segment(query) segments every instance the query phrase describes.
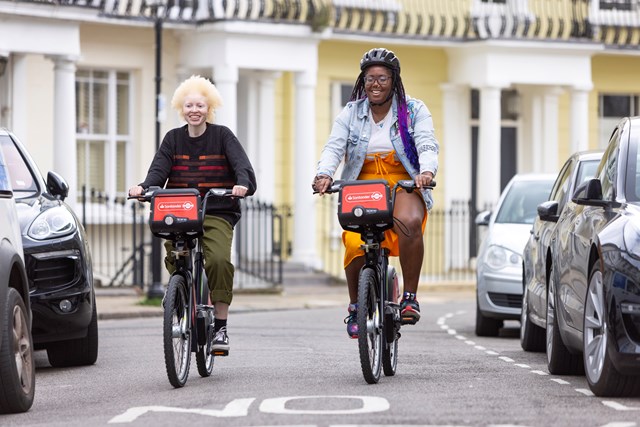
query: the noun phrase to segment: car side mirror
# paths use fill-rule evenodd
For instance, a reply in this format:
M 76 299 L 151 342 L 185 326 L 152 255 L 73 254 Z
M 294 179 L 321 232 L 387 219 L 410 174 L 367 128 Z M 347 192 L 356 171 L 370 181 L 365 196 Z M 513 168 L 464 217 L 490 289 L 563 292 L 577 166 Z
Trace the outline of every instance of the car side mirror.
M 588 180 L 578 186 L 574 192 L 572 199 L 573 202 L 579 205 L 596 206 L 601 206 L 603 207 L 608 205 L 607 201 L 603 200 L 602 186 L 600 180 L 596 178 Z
M 537 212 L 539 217 L 542 221 L 557 222 L 559 218 L 558 209 L 559 205 L 557 201 L 552 200 L 550 201 L 546 201 L 537 206 Z
M 476 217 L 475 220 L 475 224 L 478 226 L 488 226 L 489 224 L 490 219 L 491 215 L 491 211 L 487 210 L 487 211 L 480 212 Z
M 68 196 L 69 187 L 67 183 L 63 177 L 55 172 L 50 171 L 47 175 L 47 188 L 50 193 L 58 199 L 63 200 Z

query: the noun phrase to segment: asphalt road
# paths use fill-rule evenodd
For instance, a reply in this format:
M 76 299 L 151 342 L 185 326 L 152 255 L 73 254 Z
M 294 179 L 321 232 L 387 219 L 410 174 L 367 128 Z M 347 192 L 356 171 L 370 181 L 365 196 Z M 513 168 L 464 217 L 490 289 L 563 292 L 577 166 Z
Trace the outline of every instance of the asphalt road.
M 1 416 L 0 425 L 41 426 L 84 426 L 91 425 L 172 426 L 189 423 L 230 426 L 283 426 L 412 425 L 591 426 L 631 427 L 640 425 L 640 399 L 602 399 L 590 395 L 585 377 L 560 377 L 548 375 L 544 353 L 524 353 L 519 346 L 517 323 L 508 324 L 499 338 L 478 338 L 473 335 L 475 303 L 471 293 L 422 298 L 423 319 L 415 326 L 402 328 L 397 376 L 383 377 L 377 385 L 366 385 L 361 373 L 356 340 L 348 340 L 343 322 L 345 307 L 238 313 L 231 317 L 229 328 L 232 349 L 229 357 L 217 359 L 212 377 L 200 379 L 193 361 L 189 380 L 183 389 L 173 389 L 166 378 L 161 341 L 161 318 L 106 320 L 100 321 L 100 353 L 97 365 L 81 368 L 55 369 L 50 367 L 43 352 L 37 352 L 36 395 L 34 405 L 27 414 Z

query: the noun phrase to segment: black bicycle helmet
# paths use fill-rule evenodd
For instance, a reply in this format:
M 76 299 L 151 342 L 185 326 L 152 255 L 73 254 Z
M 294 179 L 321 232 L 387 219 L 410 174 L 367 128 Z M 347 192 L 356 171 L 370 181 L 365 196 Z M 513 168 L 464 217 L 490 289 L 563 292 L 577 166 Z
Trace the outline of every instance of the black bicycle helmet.
M 362 72 L 366 68 L 373 65 L 382 65 L 387 67 L 400 73 L 400 64 L 399 60 L 393 52 L 384 48 L 373 48 L 364 54 L 360 62 L 360 67 Z

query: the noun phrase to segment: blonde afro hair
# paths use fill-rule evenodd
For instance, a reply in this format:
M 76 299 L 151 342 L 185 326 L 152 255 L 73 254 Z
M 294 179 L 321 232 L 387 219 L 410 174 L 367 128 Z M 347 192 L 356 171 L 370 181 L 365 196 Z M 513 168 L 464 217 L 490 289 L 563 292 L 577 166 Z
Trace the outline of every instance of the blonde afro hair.
M 198 75 L 193 75 L 182 82 L 175 91 L 171 103 L 171 107 L 177 111 L 181 120 L 185 120 L 182 110 L 185 98 L 192 93 L 198 93 L 205 97 L 208 105 L 207 122 L 212 123 L 214 122 L 215 114 L 215 110 L 222 105 L 222 99 L 217 89 L 213 83 L 207 79 Z

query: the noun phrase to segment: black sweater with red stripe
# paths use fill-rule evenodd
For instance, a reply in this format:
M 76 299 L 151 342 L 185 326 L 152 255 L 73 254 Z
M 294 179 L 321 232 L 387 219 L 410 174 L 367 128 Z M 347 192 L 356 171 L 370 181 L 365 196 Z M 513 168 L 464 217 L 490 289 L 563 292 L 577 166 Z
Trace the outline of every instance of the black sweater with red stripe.
M 189 137 L 187 125 L 173 129 L 167 133 L 149 168 L 146 178 L 140 185 L 144 188 L 155 186 L 170 188 L 197 188 L 203 196 L 210 188 L 232 188 L 235 184 L 248 188 L 247 196 L 254 194 L 257 186 L 254 170 L 241 144 L 231 130 L 224 126 L 208 123 L 205 131 L 200 137 Z M 240 218 L 241 213 L 239 201 L 234 198 L 212 198 L 207 203 L 207 214 L 219 216 L 235 225 Z

